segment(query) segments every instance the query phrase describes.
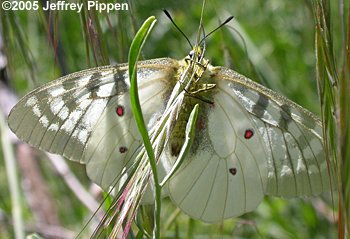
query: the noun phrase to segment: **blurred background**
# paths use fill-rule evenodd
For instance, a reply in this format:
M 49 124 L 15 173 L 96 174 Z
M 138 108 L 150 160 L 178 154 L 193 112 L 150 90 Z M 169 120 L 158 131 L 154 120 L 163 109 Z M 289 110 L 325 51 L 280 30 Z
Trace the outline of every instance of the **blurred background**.
M 132 38 L 145 19 L 153 14 L 158 20 L 144 48 L 142 59 L 165 57 L 180 59 L 186 56 L 191 49 L 185 38 L 177 31 L 162 10 L 168 10 L 177 24 L 194 44 L 196 39 L 203 1 L 176 1 L 126 0 L 129 10 L 105 12 L 85 11 L 80 14 L 73 10 L 47 12 L 41 10 L 5 11 L 1 8 L 0 42 L 1 94 L 0 98 L 4 117 L 15 101 L 14 96 L 20 97 L 36 87 L 53 80 L 63 75 L 99 65 L 122 63 L 127 62 L 127 55 Z M 318 57 L 315 53 L 316 1 L 308 0 L 283 1 L 278 0 L 207 0 L 203 18 L 204 27 L 207 33 L 232 15 L 235 19 L 206 39 L 207 49 L 206 56 L 213 65 L 228 67 L 282 94 L 318 115 L 321 111 L 317 83 L 318 72 L 316 66 Z M 20 217 L 26 235 L 35 232 L 46 238 L 73 238 L 82 231 L 81 238 L 87 238 L 97 223 L 99 214 L 84 228 L 104 196 L 86 177 L 84 166 L 72 162 L 49 159 L 42 152 L 28 148 L 14 139 L 5 125 L 1 130 L 4 139 L 0 148 L 0 238 L 15 238 L 14 226 L 19 222 L 14 220 L 14 203 L 11 193 L 16 191 L 14 182 L 18 182 L 18 198 L 16 207 L 21 207 Z M 162 238 L 336 238 L 338 234 L 336 222 L 338 218 L 338 194 L 334 193 L 312 198 L 287 200 L 267 197 L 255 211 L 219 224 L 206 224 L 192 219 L 181 213 L 167 198 L 162 205 Z M 322 1 L 327 7 L 327 23 L 330 29 L 329 36 L 332 40 L 331 60 L 338 64 L 344 60 L 344 24 L 348 1 Z M 4 156 L 14 146 L 16 159 L 10 172 Z M 132 232 L 128 238 L 134 238 Z M 143 211 L 151 210 L 145 207 Z M 138 230 L 133 226 L 132 231 Z M 38 4 L 47 2 L 42 0 Z

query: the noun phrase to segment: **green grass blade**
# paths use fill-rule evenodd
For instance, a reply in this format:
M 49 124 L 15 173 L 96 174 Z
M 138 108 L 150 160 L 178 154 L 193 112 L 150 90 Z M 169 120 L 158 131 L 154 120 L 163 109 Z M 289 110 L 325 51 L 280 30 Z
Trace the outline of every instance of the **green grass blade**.
M 152 16 L 147 19 L 137 33 L 131 45 L 129 55 L 129 66 L 130 88 L 130 93 L 131 105 L 135 120 L 144 143 L 145 148 L 148 156 L 152 171 L 155 185 L 155 194 L 156 204 L 155 202 L 156 211 L 155 209 L 156 216 L 154 232 L 154 238 L 160 238 L 160 221 L 161 199 L 161 188 L 158 181 L 157 169 L 155 157 L 153 148 L 149 138 L 147 129 L 144 121 L 140 104 L 139 100 L 137 82 L 137 61 L 140 55 L 143 46 L 146 40 L 156 21 L 155 17 Z
M 14 154 L 8 139 L 5 120 L 2 114 L 0 114 L 0 137 L 4 158 L 6 171 L 9 184 L 9 189 L 11 197 L 12 211 L 14 231 L 16 238 L 24 238 L 25 233 L 24 232 L 24 227 L 22 211 L 20 191 L 20 185 L 17 171 L 16 162 L 16 158 Z
M 347 55 L 348 47 L 345 46 L 346 39 L 340 39 L 338 47 L 340 52 L 337 52 L 337 38 L 332 37 L 337 30 L 331 23 L 340 17 L 333 15 L 329 1 L 313 0 L 314 15 L 316 24 L 316 59 L 317 63 L 316 68 L 318 87 L 321 100 L 322 118 L 324 129 L 325 148 L 330 159 L 331 168 L 333 168 L 336 176 L 339 200 L 338 233 L 338 238 L 348 238 L 349 228 L 349 204 L 350 198 L 349 185 L 349 166 L 350 144 L 349 139 L 350 121 L 349 106 L 350 102 L 349 89 L 349 75 L 348 60 L 339 59 L 339 56 Z M 340 62 L 346 62 L 343 66 Z M 340 19 L 345 19 L 341 16 Z
M 85 17 L 84 21 L 86 29 L 84 29 L 85 38 L 89 40 L 87 44 L 91 47 L 96 65 L 108 65 L 109 61 L 107 47 L 106 43 L 103 37 L 101 26 L 101 21 L 99 17 L 98 11 L 94 8 L 90 9 L 88 7 L 88 0 L 83 0 L 84 5 L 84 11 L 82 11 L 81 16 L 82 20 Z
M 184 159 L 186 158 L 193 143 L 195 135 L 195 131 L 198 114 L 199 105 L 197 104 L 196 104 L 193 109 L 191 113 L 188 121 L 186 127 L 186 136 L 184 144 L 181 149 L 179 156 L 171 170 L 163 180 L 160 184 L 162 188 L 166 183 L 174 174 L 181 165 Z
M 346 227 L 347 236 L 349 236 L 350 230 L 350 106 L 350 64 L 350 3 L 348 6 L 348 17 L 347 36 L 344 40 L 344 42 L 347 41 L 344 45 L 345 57 L 345 62 L 344 66 L 342 70 L 342 75 L 339 80 L 339 121 L 340 127 L 338 141 L 339 139 L 339 149 L 342 162 L 341 164 L 342 166 L 341 176 L 342 188 L 344 216 L 344 223 Z

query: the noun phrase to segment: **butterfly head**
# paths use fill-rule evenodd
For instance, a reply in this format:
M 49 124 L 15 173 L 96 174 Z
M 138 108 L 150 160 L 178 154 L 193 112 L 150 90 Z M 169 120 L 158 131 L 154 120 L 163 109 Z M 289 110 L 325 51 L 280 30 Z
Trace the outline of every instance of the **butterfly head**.
M 190 51 L 188 55 L 189 59 L 193 60 L 200 59 L 203 55 L 204 52 L 203 51 L 201 47 L 196 45 L 196 47 L 195 45 L 191 51 Z
M 207 66 L 209 62 L 208 60 L 204 58 L 204 56 L 205 48 L 197 45 L 196 44 L 186 57 L 185 60 L 188 61 L 204 66 Z

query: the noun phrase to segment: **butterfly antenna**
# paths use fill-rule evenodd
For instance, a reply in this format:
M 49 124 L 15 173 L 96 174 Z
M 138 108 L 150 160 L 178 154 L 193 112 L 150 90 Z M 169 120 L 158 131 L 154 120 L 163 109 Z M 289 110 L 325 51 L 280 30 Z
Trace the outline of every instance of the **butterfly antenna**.
M 204 57 L 204 56 L 206 49 L 206 43 L 204 40 L 203 43 L 203 47 L 201 47 L 202 51 L 201 50 L 200 62 Z M 202 25 L 201 29 L 202 27 L 203 38 L 206 38 L 206 35 L 205 30 L 203 26 L 204 25 Z M 200 41 L 200 45 L 201 43 L 202 41 Z
M 200 39 L 200 32 L 202 31 L 203 27 L 203 22 L 204 10 L 206 2 L 206 0 L 203 0 L 202 7 L 201 11 L 200 20 L 198 31 L 196 42 L 196 46 L 199 46 L 201 42 Z
M 172 18 L 169 12 L 165 9 L 163 9 L 163 11 L 173 24 L 176 28 L 185 38 L 189 44 L 192 50 L 193 46 L 188 38 L 184 32 L 180 29 Z
M 204 37 L 202 39 L 200 42 L 201 43 L 209 36 L 220 28 L 225 25 L 229 22 L 235 17 L 233 16 L 228 17 L 223 23 L 222 23 L 208 34 Z

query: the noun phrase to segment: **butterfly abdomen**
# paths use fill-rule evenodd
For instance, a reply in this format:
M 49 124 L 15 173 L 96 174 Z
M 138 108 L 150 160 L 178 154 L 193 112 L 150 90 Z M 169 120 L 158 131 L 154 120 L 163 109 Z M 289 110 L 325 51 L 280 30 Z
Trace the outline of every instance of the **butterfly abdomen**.
M 188 92 L 185 96 L 181 104 L 178 116 L 176 120 L 176 123 L 172 132 L 170 140 L 170 148 L 172 156 L 178 156 L 185 140 L 185 136 L 187 123 L 192 110 L 195 105 L 199 103 L 199 116 L 196 123 L 196 131 L 202 131 L 206 129 L 206 122 L 205 113 L 207 108 L 215 106 L 212 100 L 211 92 L 215 88 L 211 86 L 207 88 L 208 84 L 198 84 L 198 86 L 194 88 L 195 93 Z M 201 140 L 201 135 L 204 135 L 198 132 L 195 139 L 196 143 L 192 146 L 192 152 L 195 152 L 196 146 Z
M 178 117 L 175 124 L 174 128 L 171 134 L 170 142 L 169 142 L 171 154 L 173 156 L 178 156 L 185 140 L 185 131 L 188 120 L 188 119 L 193 108 L 196 103 L 200 103 L 199 100 L 190 96 L 184 96 L 184 99 L 180 108 Z

